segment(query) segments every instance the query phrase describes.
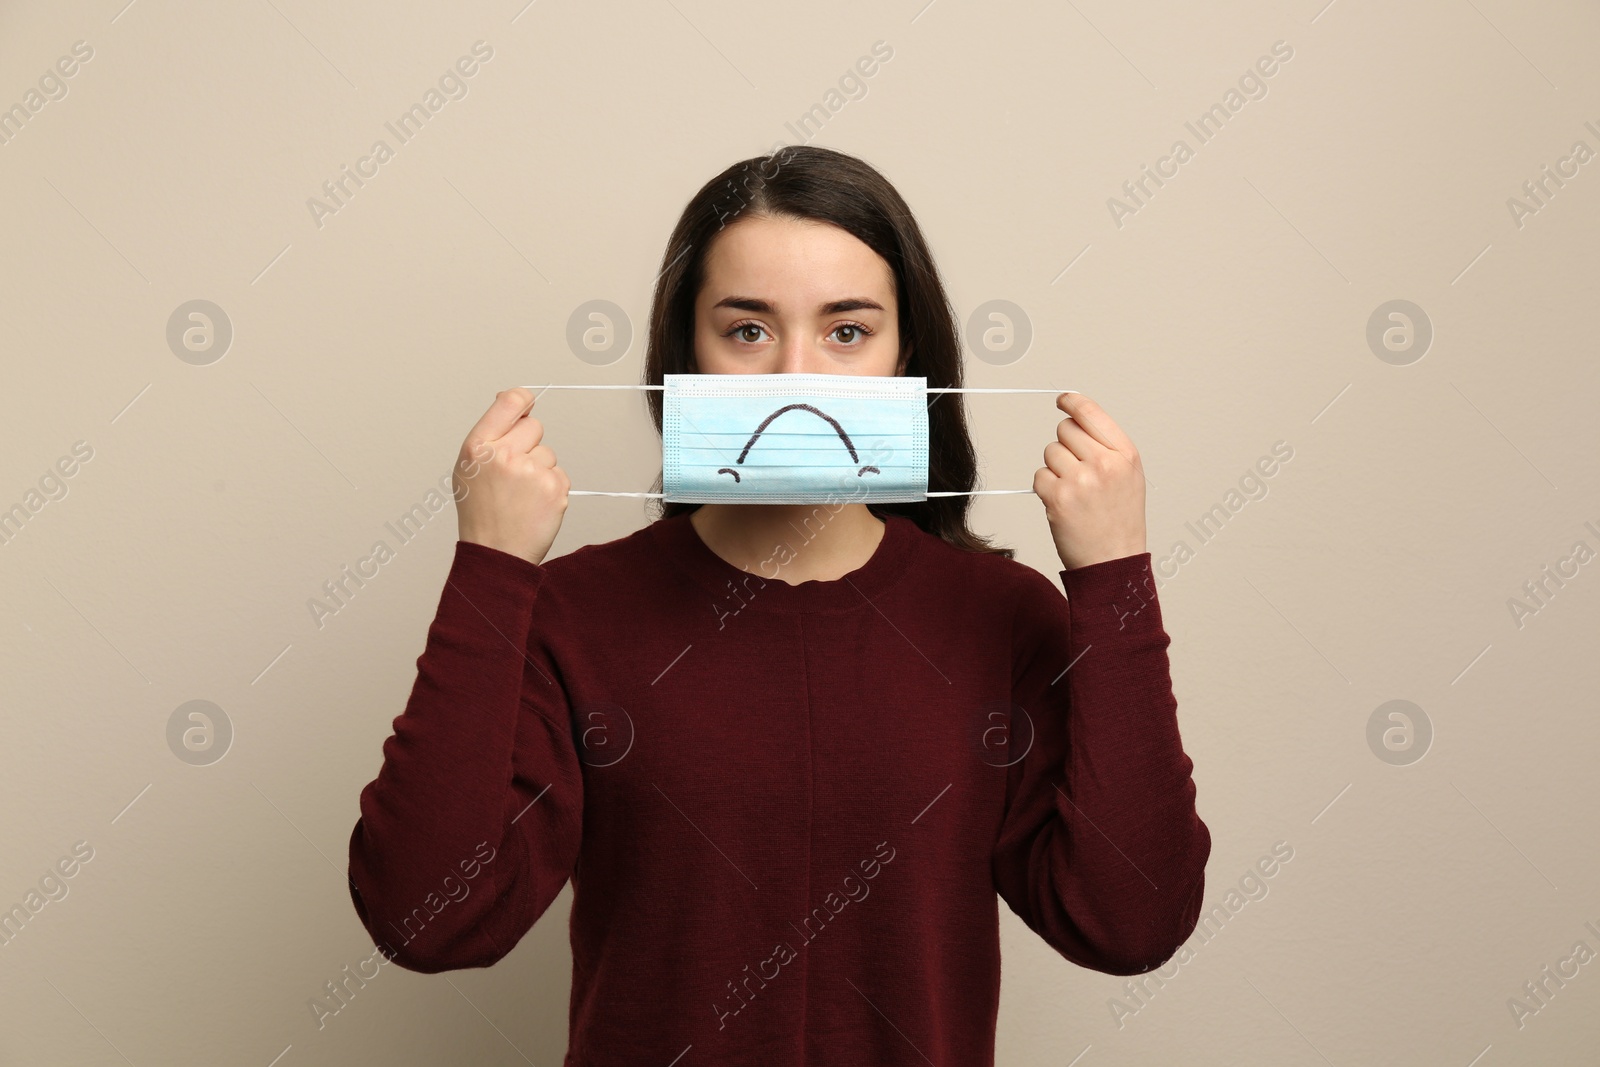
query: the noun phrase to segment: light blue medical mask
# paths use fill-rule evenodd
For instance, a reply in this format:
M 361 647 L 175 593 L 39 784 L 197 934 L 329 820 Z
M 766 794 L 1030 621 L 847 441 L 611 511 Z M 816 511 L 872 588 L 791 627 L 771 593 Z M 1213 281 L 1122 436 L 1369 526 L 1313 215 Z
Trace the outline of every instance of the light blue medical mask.
M 829 374 L 688 374 L 664 374 L 663 385 L 566 385 L 526 386 L 537 393 L 547 389 L 662 389 L 663 494 L 570 489 L 570 496 L 660 497 L 668 502 L 715 503 L 776 503 L 909 502 L 945 496 L 1033 493 L 1032 489 L 928 492 L 928 394 L 947 392 L 1029 392 L 1059 394 L 1060 389 L 928 388 L 924 377 Z
M 928 470 L 928 430 L 926 378 L 820 374 L 689 374 L 664 374 L 662 424 L 664 497 L 665 501 L 781 503 L 918 501 L 926 498 Z

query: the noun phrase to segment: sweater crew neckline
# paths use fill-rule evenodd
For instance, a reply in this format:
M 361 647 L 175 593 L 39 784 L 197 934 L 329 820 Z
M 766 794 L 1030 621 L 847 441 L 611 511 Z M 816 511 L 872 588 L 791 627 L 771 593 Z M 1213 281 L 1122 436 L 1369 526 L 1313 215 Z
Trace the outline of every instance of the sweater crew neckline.
M 788 556 L 775 545 L 770 556 L 746 572 L 720 557 L 707 546 L 690 521 L 691 512 L 657 520 L 651 528 L 665 554 L 716 597 L 730 597 L 737 594 L 747 608 L 762 611 L 787 612 L 838 612 L 870 607 L 869 600 L 890 588 L 907 570 L 914 555 L 920 530 L 911 519 L 896 514 L 882 516 L 886 529 L 872 556 L 860 567 L 835 580 L 808 580 L 792 586 L 781 577 L 780 563 Z M 801 529 L 786 543 L 794 553 L 803 553 L 807 542 Z

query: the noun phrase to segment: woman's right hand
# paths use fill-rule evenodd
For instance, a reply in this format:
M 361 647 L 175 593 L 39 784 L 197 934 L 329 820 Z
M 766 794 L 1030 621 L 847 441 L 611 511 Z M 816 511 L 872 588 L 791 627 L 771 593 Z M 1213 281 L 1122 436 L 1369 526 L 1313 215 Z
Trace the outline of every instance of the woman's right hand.
M 540 564 L 557 536 L 568 502 L 569 476 L 557 466 L 555 453 L 541 442 L 544 428 L 530 413 L 535 399 L 531 391 L 521 387 L 502 391 L 468 434 L 453 472 L 454 497 L 457 503 L 459 539 L 496 549 Z

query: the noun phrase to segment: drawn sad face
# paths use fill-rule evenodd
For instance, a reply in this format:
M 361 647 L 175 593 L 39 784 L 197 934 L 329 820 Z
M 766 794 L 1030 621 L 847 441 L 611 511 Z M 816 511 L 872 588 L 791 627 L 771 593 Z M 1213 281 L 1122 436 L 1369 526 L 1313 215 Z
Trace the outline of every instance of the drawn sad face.
M 764 419 L 745 444 L 736 461 L 736 466 L 742 465 L 752 449 L 770 424 L 786 413 L 792 411 L 806 412 L 825 421 L 832 429 L 853 462 L 860 465 L 860 457 L 848 434 L 836 419 L 814 406 L 806 403 L 792 403 L 779 408 Z M 731 467 L 722 467 L 716 473 L 730 475 L 736 484 L 742 482 L 741 472 Z M 862 465 L 857 471 L 857 476 L 881 473 L 878 467 L 871 465 Z

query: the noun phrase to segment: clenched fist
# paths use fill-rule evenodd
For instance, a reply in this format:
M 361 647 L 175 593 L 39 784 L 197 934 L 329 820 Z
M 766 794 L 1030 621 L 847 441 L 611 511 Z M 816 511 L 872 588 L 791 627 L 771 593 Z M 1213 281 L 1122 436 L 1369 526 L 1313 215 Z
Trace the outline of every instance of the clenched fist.
M 1145 482 L 1140 457 L 1132 442 L 1098 404 L 1080 392 L 1066 392 L 1057 397 L 1057 407 L 1071 416 L 1057 424 L 1057 439 L 1044 448 L 1045 465 L 1035 473 L 1033 489 L 1042 501 L 1063 568 L 1069 570 L 1145 552 Z
M 543 425 L 530 414 L 535 398 L 528 389 L 518 388 L 502 391 L 468 434 L 453 473 L 454 494 L 457 504 L 459 539 L 496 549 L 540 564 L 557 536 L 568 502 L 569 476 L 557 466 L 555 453 L 542 443 Z

